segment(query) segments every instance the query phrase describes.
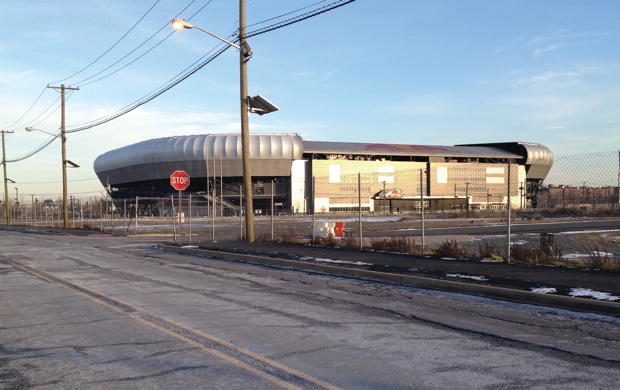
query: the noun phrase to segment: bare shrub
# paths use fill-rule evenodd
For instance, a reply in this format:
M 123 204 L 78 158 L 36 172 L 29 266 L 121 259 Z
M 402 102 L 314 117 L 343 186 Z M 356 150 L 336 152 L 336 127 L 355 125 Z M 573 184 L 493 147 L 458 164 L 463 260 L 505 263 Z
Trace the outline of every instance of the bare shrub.
M 594 247 L 588 251 L 588 255 L 583 264 L 590 268 L 594 268 L 609 271 L 620 271 L 620 259 L 612 258 L 605 248 Z
M 322 247 L 333 248 L 339 247 L 338 246 L 339 242 L 338 241 L 334 236 L 333 234 L 330 234 L 324 237 L 319 237 L 318 241 L 318 245 Z
M 485 240 L 478 244 L 478 257 L 481 259 L 497 259 L 501 258 L 500 252 L 495 244 L 489 241 Z
M 542 264 L 553 265 L 564 264 L 564 261 L 561 250 L 555 245 L 544 249 L 525 245 L 511 245 L 511 258 L 524 263 L 534 264 L 538 265 Z
M 447 240 L 441 244 L 435 251 L 435 255 L 439 257 L 446 257 L 459 259 L 463 259 L 469 257 L 469 253 L 467 252 L 465 248 L 458 244 L 457 240 Z
M 372 240 L 371 245 L 372 249 L 379 251 L 396 252 L 401 253 L 414 254 L 418 254 L 420 251 L 420 247 L 416 243 L 414 238 L 410 237 L 393 237 L 377 240 Z

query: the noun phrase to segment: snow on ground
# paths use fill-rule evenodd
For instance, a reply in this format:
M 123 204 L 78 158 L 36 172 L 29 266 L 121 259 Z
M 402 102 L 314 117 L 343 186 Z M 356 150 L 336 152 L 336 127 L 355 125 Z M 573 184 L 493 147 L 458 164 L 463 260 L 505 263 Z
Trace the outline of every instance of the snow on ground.
M 325 258 L 317 258 L 305 256 L 300 258 L 302 260 L 310 260 L 318 262 L 330 263 L 341 264 L 355 265 L 362 266 L 367 266 L 372 265 L 371 263 L 367 263 L 359 261 L 355 261 L 337 260 Z
M 569 295 L 575 297 L 588 297 L 599 300 L 616 301 L 620 300 L 620 297 L 612 295 L 611 293 L 597 291 L 595 290 L 583 288 L 571 288 Z
M 513 245 L 523 245 L 527 244 L 527 241 L 523 240 L 517 240 L 512 242 Z
M 479 281 L 488 281 L 489 279 L 484 276 L 478 276 L 468 275 L 458 274 L 448 273 L 444 276 L 452 278 L 469 279 Z
M 571 260 L 575 259 L 579 259 L 586 258 L 591 256 L 608 257 L 612 257 L 615 255 L 614 254 L 610 252 L 600 251 L 594 251 L 590 254 L 574 253 L 567 254 L 562 256 L 563 259 Z
M 619 232 L 620 230 L 620 229 L 610 229 L 608 230 L 590 230 L 572 231 L 568 231 L 564 232 L 554 233 L 556 235 L 564 235 L 581 234 L 602 233 Z
M 541 287 L 535 288 L 533 287 L 529 290 L 531 290 L 531 292 L 543 294 L 550 294 L 555 293 L 558 291 L 554 288 L 546 287 Z
M 456 258 L 452 257 L 441 257 L 440 259 L 442 260 L 446 260 L 453 261 L 457 260 Z
M 501 263 L 505 260 L 501 259 L 498 259 L 486 258 L 479 261 L 482 263 Z

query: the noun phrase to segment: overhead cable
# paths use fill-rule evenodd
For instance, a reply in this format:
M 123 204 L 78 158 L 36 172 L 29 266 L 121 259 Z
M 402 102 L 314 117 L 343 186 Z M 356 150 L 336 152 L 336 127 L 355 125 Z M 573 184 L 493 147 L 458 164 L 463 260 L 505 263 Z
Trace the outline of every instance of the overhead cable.
M 88 64 L 79 70 L 72 74 L 64 78 L 57 81 L 52 82 L 52 84 L 57 84 L 64 81 L 74 77 L 89 68 L 97 62 L 112 50 L 137 27 L 159 2 L 161 0 L 156 0 L 144 14 L 135 22 L 131 28 L 127 31 L 111 46 L 100 55 Z
M 172 31 L 157 43 L 129 62 L 114 70 L 104 75 L 93 80 L 92 80 L 78 84 L 83 87 L 97 82 L 109 77 L 115 74 L 131 65 L 149 53 L 163 43 L 173 35 L 177 31 Z M 199 13 L 207 6 L 213 1 L 209 0 L 200 8 L 193 14 L 186 19 L 189 21 Z M 158 32 L 169 25 L 167 22 Z M 110 67 L 121 61 L 119 60 L 110 66 Z M 110 68 L 108 66 L 104 71 Z M 181 14 L 182 10 L 177 16 Z
M 246 38 L 247 38 L 259 35 L 291 25 L 324 13 L 354 2 L 356 0 L 338 0 L 324 6 L 315 9 L 305 13 L 261 28 L 250 31 L 246 33 Z
M 99 81 L 112 75 L 133 63 L 147 54 L 166 40 L 172 35 L 174 34 L 174 31 L 170 33 L 166 36 L 127 65 L 126 65 L 103 76 L 94 80 L 93 79 L 101 75 L 130 56 L 149 42 L 162 31 L 169 26 L 170 22 L 168 20 L 166 23 L 137 46 L 126 54 L 101 70 L 75 83 L 76 85 L 83 86 Z M 193 4 L 197 0 L 192 0 L 176 14 L 175 18 L 179 16 Z M 198 12 L 208 5 L 213 0 L 209 0 Z
M 25 117 L 29 114 L 32 109 L 38 102 L 41 98 L 47 89 L 47 87 L 44 87 L 43 89 L 34 101 L 24 113 L 16 120 L 10 124 L 6 126 L 5 126 L 4 130 L 6 130 L 12 127 L 18 123 Z
M 251 27 L 253 27 L 274 20 L 290 15 L 315 6 L 326 2 L 330 0 L 322 0 L 317 2 L 316 2 L 289 12 L 266 19 L 250 24 L 246 25 L 246 28 Z
M 6 162 L 16 162 L 24 160 L 38 153 L 44 149 L 48 146 L 55 140 L 60 137 L 60 133 L 57 134 L 53 136 L 50 136 L 50 138 L 34 150 L 28 153 L 17 158 L 10 159 L 6 159 Z

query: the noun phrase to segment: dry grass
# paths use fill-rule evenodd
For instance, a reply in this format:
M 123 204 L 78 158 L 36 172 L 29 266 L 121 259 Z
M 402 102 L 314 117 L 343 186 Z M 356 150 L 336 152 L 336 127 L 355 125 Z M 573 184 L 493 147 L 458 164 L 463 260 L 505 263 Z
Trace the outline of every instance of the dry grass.
M 378 251 L 394 252 L 410 254 L 419 254 L 421 249 L 419 245 L 417 245 L 414 238 L 410 237 L 392 237 L 378 240 L 373 240 L 371 243 L 371 248 Z
M 478 255 L 477 253 L 479 259 L 484 259 L 503 260 L 503 258 L 500 254 L 500 251 L 494 243 L 488 241 L 484 241 L 478 244 Z
M 435 251 L 435 256 L 440 257 L 446 257 L 460 259 L 464 259 L 470 257 L 470 255 L 463 246 L 459 245 L 456 240 L 447 240 L 440 245 Z
M 620 259 L 610 257 L 606 249 L 602 248 L 594 247 L 588 251 L 588 257 L 584 260 L 583 264 L 589 268 L 598 269 L 608 271 L 620 271 Z
M 523 263 L 534 264 L 539 265 L 543 264 L 550 265 L 566 265 L 566 261 L 562 257 L 562 251 L 555 245 L 551 247 L 543 249 L 531 246 L 523 245 L 511 245 L 511 258 Z

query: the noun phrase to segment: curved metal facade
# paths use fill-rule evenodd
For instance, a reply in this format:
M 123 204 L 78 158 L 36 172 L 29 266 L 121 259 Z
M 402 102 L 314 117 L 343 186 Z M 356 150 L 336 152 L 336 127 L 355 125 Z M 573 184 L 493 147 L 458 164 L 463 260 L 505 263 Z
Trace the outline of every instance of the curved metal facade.
M 208 135 L 178 136 L 148 140 L 110 151 L 99 156 L 94 163 L 94 170 L 102 183 L 112 185 L 140 181 L 167 179 L 174 170 L 181 169 L 187 171 L 191 177 L 205 177 L 208 170 L 214 170 L 226 177 L 242 175 L 242 149 L 241 136 L 237 134 L 224 134 Z M 250 136 L 250 157 L 252 161 L 252 176 L 289 176 L 292 160 L 302 158 L 303 147 L 301 138 L 295 134 L 258 134 Z
M 550 149 L 543 145 L 535 143 L 520 142 L 519 145 L 525 149 L 525 164 L 528 178 L 537 179 L 545 179 L 551 168 L 554 160 L 552 151 Z

